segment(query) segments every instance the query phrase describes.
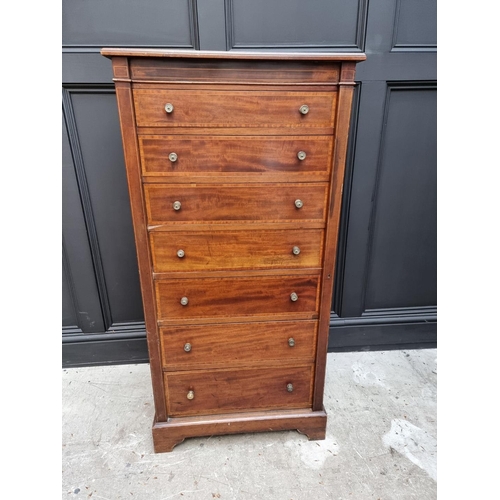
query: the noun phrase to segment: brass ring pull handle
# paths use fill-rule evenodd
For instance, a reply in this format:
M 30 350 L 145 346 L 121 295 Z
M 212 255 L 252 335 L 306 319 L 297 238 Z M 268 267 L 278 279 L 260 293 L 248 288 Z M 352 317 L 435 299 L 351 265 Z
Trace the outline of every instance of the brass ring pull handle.
M 181 209 L 181 202 L 177 201 L 175 201 L 172 206 L 173 206 L 173 209 L 177 211 Z
M 293 292 L 290 295 L 290 299 L 293 303 L 294 302 L 298 300 L 298 296 L 297 293 Z
M 288 383 L 286 387 L 288 392 L 293 392 L 293 388 L 294 390 L 292 383 Z
M 299 151 L 297 154 L 298 159 L 301 160 L 301 161 L 305 159 L 307 155 L 306 156 L 306 152 L 302 151 Z
M 303 207 L 303 203 L 302 200 L 298 199 L 294 201 L 296 208 L 300 209 L 301 208 Z
M 309 108 L 308 106 L 304 104 L 305 105 L 300 106 L 299 111 L 301 114 L 305 115 L 309 112 Z
M 190 352 L 192 348 L 191 344 L 190 343 L 186 343 L 184 346 L 184 351 L 186 352 Z
M 189 400 L 193 400 L 194 398 L 194 392 L 195 391 L 191 390 L 189 391 L 188 391 L 187 395 L 187 399 Z
M 295 255 L 299 255 L 301 251 L 299 247 L 298 246 L 294 246 L 292 249 L 292 253 Z
M 169 114 L 173 112 L 174 108 L 173 104 L 169 103 L 168 102 L 165 106 L 165 112 Z
M 181 305 L 184 306 L 188 305 L 188 301 L 189 302 L 187 297 L 182 297 L 180 301 Z
M 177 161 L 178 157 L 176 153 L 175 152 L 171 152 L 169 155 L 169 159 L 172 163 L 173 162 Z
M 186 255 L 185 254 L 184 250 L 180 249 L 177 252 L 177 253 L 178 258 L 182 258 Z
M 288 344 L 290 347 L 294 347 L 295 346 L 295 342 L 294 338 L 289 338 L 288 340 Z

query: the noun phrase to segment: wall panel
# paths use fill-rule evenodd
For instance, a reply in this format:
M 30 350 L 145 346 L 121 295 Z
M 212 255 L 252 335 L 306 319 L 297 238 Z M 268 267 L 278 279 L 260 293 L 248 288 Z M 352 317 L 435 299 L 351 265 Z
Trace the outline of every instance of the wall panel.
M 436 0 L 361 0 L 349 2 L 338 0 L 182 0 L 142 2 L 135 0 L 63 0 L 63 234 L 64 238 L 63 327 L 63 362 L 67 366 L 148 361 L 128 197 L 110 61 L 99 55 L 101 46 L 155 47 L 211 50 L 366 51 L 368 60 L 358 65 L 345 185 L 330 332 L 330 351 L 434 346 L 436 342 L 436 128 Z

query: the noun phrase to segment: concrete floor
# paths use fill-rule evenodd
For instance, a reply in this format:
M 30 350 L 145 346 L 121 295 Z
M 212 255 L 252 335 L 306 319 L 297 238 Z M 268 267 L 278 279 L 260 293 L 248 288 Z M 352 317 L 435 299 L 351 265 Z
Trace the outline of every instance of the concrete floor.
M 150 429 L 154 413 L 150 380 L 149 365 L 127 365 L 63 370 L 63 499 L 123 499 L 148 500 L 187 499 L 358 500 L 427 500 L 436 498 L 436 349 L 351 353 L 333 353 L 328 355 L 325 407 L 329 416 L 326 441 L 308 441 L 305 436 L 293 431 L 187 439 L 170 453 L 154 454 Z

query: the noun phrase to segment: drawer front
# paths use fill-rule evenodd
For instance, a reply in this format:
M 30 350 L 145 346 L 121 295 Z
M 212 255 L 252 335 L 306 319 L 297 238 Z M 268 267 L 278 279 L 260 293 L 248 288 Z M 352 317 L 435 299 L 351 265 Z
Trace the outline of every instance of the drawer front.
M 130 62 L 131 75 L 133 80 L 140 80 L 166 82 L 180 82 L 187 81 L 201 83 L 217 83 L 221 84 L 244 83 L 276 84 L 297 83 L 308 84 L 312 83 L 335 84 L 339 81 L 339 64 L 328 61 L 295 61 L 219 60 L 215 59 L 207 60 L 192 60 L 172 58 L 166 60 L 133 58 Z
M 191 319 L 216 318 L 234 316 L 252 316 L 276 314 L 313 313 L 318 311 L 319 287 L 319 275 L 310 275 L 308 276 L 282 276 L 243 278 L 169 279 L 155 281 L 156 289 L 158 315 L 159 319 Z M 297 300 L 293 301 L 291 297 L 292 292 L 297 295 Z M 183 305 L 180 300 L 187 298 L 187 304 Z
M 151 248 L 154 272 L 173 272 L 219 270 L 294 268 L 314 268 L 321 267 L 322 258 L 323 230 L 254 230 L 245 231 L 177 232 L 161 232 L 151 233 Z
M 336 92 L 288 92 L 266 91 L 235 91 L 134 89 L 134 99 L 137 125 L 145 127 L 259 127 L 333 127 L 336 101 Z M 306 115 L 301 113 L 300 109 L 305 104 L 309 109 Z M 168 102 L 174 109 L 168 114 L 165 107 Z
M 269 409 L 306 408 L 312 405 L 312 396 L 313 366 L 304 366 L 272 368 L 203 371 L 164 373 L 168 405 L 168 412 L 170 416 L 201 415 L 207 414 Z M 291 391 L 286 387 L 290 384 Z
M 305 363 L 312 363 L 315 357 L 316 343 L 317 321 L 303 321 L 291 322 L 276 322 L 234 323 L 211 325 L 174 326 L 160 329 L 163 368 L 169 371 L 176 371 L 224 367 L 248 363 L 282 362 L 295 361 Z
M 139 136 L 139 143 L 143 175 L 162 175 L 166 176 L 185 173 L 254 173 L 258 174 L 288 172 L 293 173 L 328 174 L 330 170 L 333 145 L 333 138 L 329 136 L 280 137 L 272 136 L 216 136 L 212 137 L 202 136 Z
M 328 190 L 328 183 L 289 183 L 287 184 L 259 184 L 243 185 L 239 184 L 215 186 L 200 186 L 154 184 L 144 186 L 149 223 L 154 225 L 166 222 L 207 221 L 303 221 L 307 220 L 324 221 Z M 178 201 L 181 205 L 173 205 Z

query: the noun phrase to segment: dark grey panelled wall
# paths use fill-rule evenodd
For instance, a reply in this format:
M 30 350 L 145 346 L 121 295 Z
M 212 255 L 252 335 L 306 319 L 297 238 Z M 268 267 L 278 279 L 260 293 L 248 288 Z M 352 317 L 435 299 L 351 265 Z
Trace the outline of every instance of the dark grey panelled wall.
M 147 361 L 147 354 L 140 292 L 123 157 L 110 62 L 98 54 L 102 46 L 155 47 L 212 50 L 271 50 L 364 51 L 368 60 L 359 64 L 347 167 L 330 334 L 331 351 L 409 347 L 428 347 L 436 345 L 436 0 L 252 0 L 151 0 L 146 3 L 129 0 L 63 0 L 63 364 L 69 366 Z

